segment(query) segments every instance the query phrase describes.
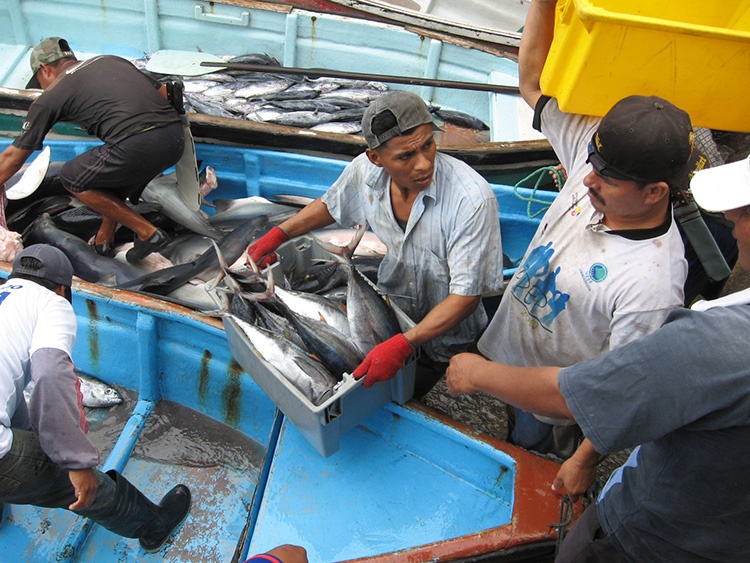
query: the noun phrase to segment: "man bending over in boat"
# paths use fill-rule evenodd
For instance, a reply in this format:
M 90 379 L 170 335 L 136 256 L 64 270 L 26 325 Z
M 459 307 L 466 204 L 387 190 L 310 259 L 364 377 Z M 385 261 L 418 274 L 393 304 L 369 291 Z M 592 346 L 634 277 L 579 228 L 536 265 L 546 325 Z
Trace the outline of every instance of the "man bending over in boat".
M 135 232 L 134 246 L 126 255 L 128 262 L 137 263 L 150 253 L 160 250 L 169 243 L 167 235 L 125 204 L 124 199 L 129 197 L 135 203 L 147 184 L 160 173 L 178 161 L 184 149 L 184 135 L 179 115 L 159 89 L 159 85 L 122 58 L 111 56 L 99 56 L 82 62 L 77 60 L 65 39 L 54 37 L 46 39 L 32 49 L 30 61 L 34 76 L 28 87 L 41 87 L 45 91 L 30 107 L 21 132 L 7 149 L 0 154 L 0 186 L 15 174 L 34 150 L 41 149 L 43 140 L 55 123 L 62 121 L 75 123 L 105 142 L 66 163 L 61 169 L 60 179 L 64 187 L 91 209 L 102 215 L 102 223 L 93 241 L 94 251 L 106 256 L 113 256 L 115 252 L 113 241 L 119 223 Z
M 348 165 L 339 178 L 326 193 L 250 246 L 249 253 L 254 262 L 262 262 L 288 239 L 337 222 L 346 228 L 367 222 L 388 249 L 378 271 L 378 286 L 416 323 L 415 327 L 376 346 L 353 373 L 356 378 L 365 376 L 365 387 L 394 377 L 409 356 L 421 345 L 422 351 L 417 366 L 415 397 L 422 398 L 442 376 L 452 355 L 468 349 L 486 324 L 487 316 L 481 303 L 482 294 L 498 293 L 503 287 L 502 253 L 497 200 L 487 181 L 466 164 L 454 158 L 437 152 L 433 134 L 432 118 L 424 101 L 415 94 L 399 91 L 385 94 L 370 104 L 363 117 L 362 129 L 369 148 Z
M 514 366 L 569 365 L 598 356 L 657 330 L 672 309 L 683 306 L 687 264 L 682 239 L 672 211 L 671 187 L 687 187 L 690 172 L 704 162 L 694 150 L 692 125 L 687 113 L 659 97 L 631 96 L 620 101 L 602 118 L 564 113 L 554 99 L 541 94 L 540 78 L 554 33 L 555 1 L 534 1 L 529 10 L 519 52 L 520 89 L 525 100 L 535 111 L 535 124 L 547 137 L 568 173 L 567 181 L 543 219 L 488 328 L 477 343 L 478 351 L 489 359 Z M 597 457 L 586 440 L 577 451 L 583 435 L 573 421 L 551 418 L 509 406 L 509 441 L 522 447 L 568 460 L 577 450 L 575 458 L 564 464 L 561 473 L 584 467 L 586 474 L 576 473 L 577 477 L 593 485 Z
M 77 379 L 71 357 L 76 335 L 76 317 L 70 302 L 73 267 L 62 251 L 49 245 L 39 244 L 23 249 L 15 259 L 10 277 L 0 288 L 0 412 L 0 503 L 22 504 L 67 509 L 92 520 L 119 535 L 138 539 L 143 549 L 150 552 L 158 551 L 190 511 L 191 493 L 185 485 L 177 485 L 164 496 L 159 505 L 153 503 L 114 469 L 103 473 L 95 468 L 99 463 L 99 452 L 86 435 L 88 429 Z M 26 403 L 23 390 L 32 380 L 35 384 L 30 404 Z
M 555 563 L 643 561 L 660 562 L 750 561 L 750 542 L 746 541 L 750 518 L 750 379 L 750 294 L 745 290 L 712 302 L 700 301 L 690 309 L 675 309 L 656 332 L 604 355 L 567 367 L 513 367 L 470 354 L 455 355 L 447 371 L 448 391 L 454 394 L 483 391 L 521 408 L 548 416 L 575 419 L 599 455 L 635 448 L 627 462 L 613 473 L 595 504 L 590 505 L 565 538 Z M 723 211 L 726 218 L 734 223 L 741 267 L 750 272 L 750 161 L 745 160 L 697 172 L 690 185 L 697 204 L 708 211 Z M 552 488 L 564 486 L 558 478 Z

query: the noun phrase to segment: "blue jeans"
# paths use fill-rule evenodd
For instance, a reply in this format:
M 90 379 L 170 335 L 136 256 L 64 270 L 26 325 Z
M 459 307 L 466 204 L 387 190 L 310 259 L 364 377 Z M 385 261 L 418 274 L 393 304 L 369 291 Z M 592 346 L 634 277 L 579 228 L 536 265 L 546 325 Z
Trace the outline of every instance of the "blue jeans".
M 544 455 L 551 454 L 563 460 L 567 459 L 575 452 L 583 437 L 582 432 L 577 425 L 563 426 L 555 426 L 540 421 L 531 413 L 518 408 L 507 405 L 508 425 L 509 430 L 507 442 Z

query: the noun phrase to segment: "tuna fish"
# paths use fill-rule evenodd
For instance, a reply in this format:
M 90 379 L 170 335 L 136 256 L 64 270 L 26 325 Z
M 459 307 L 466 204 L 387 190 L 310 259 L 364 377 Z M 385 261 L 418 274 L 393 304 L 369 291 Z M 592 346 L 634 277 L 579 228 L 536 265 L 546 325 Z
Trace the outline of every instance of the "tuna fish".
M 247 337 L 258 355 L 270 364 L 315 406 L 320 405 L 333 395 L 337 380 L 322 364 L 300 350 L 284 337 L 236 318 L 235 321 Z

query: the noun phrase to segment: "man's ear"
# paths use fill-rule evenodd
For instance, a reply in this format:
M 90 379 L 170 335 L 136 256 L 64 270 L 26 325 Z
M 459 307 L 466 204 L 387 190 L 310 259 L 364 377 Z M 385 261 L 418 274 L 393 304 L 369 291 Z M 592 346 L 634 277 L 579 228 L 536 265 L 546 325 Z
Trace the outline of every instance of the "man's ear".
M 373 149 L 367 148 L 365 152 L 370 162 L 376 166 L 381 167 L 383 166 L 381 160 L 380 155 L 377 151 Z
M 645 202 L 651 204 L 655 204 L 661 201 L 666 197 L 668 198 L 671 190 L 668 184 L 664 181 L 647 184 L 645 188 L 646 194 Z

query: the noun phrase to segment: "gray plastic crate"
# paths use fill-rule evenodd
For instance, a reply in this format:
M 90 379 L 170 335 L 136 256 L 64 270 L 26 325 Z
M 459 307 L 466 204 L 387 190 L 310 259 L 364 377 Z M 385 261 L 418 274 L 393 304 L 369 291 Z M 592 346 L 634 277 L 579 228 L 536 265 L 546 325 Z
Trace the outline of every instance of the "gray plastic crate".
M 240 326 L 232 318 L 223 318 L 231 353 L 235 359 L 251 376 L 281 411 L 324 458 L 338 451 L 340 437 L 392 400 L 402 405 L 413 396 L 415 377 L 415 358 L 411 359 L 391 381 L 377 383 L 370 388 L 365 388 L 360 380 L 356 380 L 349 374 L 345 374 L 332 396 L 319 406 L 315 406 L 284 377 L 275 367 L 266 362 L 254 348 Z M 281 277 L 282 267 L 286 271 L 293 266 L 302 271 L 317 259 L 329 259 L 331 255 L 318 246 L 310 237 L 302 236 L 285 243 L 277 252 L 281 262 L 271 266 L 275 277 Z M 392 304 L 402 329 L 407 330 L 414 326 L 414 322 L 396 306 Z

